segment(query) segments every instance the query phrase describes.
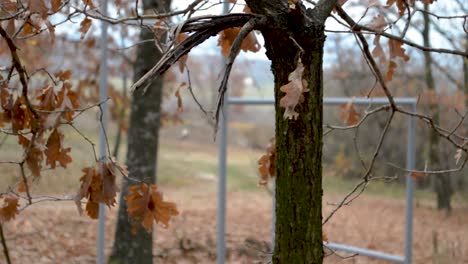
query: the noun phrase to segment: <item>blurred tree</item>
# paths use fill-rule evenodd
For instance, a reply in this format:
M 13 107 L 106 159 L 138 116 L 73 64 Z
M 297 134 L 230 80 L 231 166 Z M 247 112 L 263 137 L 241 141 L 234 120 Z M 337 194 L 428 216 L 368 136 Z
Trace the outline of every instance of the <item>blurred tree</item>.
M 158 77 L 152 81 L 149 88 L 145 91 L 142 89 L 133 93 L 131 108 L 130 121 L 128 133 L 127 165 L 132 178 L 155 183 L 156 179 L 157 157 L 161 111 L 162 90 L 163 84 L 162 77 Z M 152 232 L 149 233 L 141 227 L 137 229 L 135 235 L 132 231 L 132 225 L 129 221 L 127 214 L 127 204 L 123 199 L 128 193 L 128 187 L 133 184 L 125 177 L 122 184 L 119 207 L 117 224 L 112 254 L 109 259 L 110 264 L 138 263 L 139 264 L 153 263 L 152 244 Z M 150 28 L 142 27 L 140 35 L 140 39 L 142 42 L 138 47 L 136 59 L 134 66 L 134 80 L 138 80 L 160 59 L 162 55 L 153 42 L 144 42 L 144 40 L 155 38 L 155 34 Z M 150 10 L 156 10 L 161 13 L 169 11 L 171 2 L 170 0 L 142 0 L 144 12 Z

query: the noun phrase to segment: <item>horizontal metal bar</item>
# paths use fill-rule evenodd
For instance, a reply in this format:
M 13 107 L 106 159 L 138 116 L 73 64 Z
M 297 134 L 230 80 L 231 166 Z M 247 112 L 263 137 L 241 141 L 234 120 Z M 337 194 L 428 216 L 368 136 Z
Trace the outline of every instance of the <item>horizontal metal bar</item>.
M 402 256 L 389 254 L 371 250 L 356 247 L 330 242 L 324 242 L 324 245 L 329 248 L 333 250 L 342 251 L 351 253 L 355 253 L 361 255 L 371 257 L 382 259 L 398 263 L 404 263 L 404 257 Z
M 371 98 L 359 97 L 361 98 L 338 97 L 325 97 L 324 100 L 324 104 L 338 105 L 348 103 L 351 99 L 354 104 L 370 104 L 383 105 L 390 103 L 386 97 Z M 248 98 L 232 97 L 227 100 L 228 104 L 241 105 L 270 105 L 274 104 L 274 99 L 270 98 L 271 99 L 255 98 Z M 416 98 L 409 98 L 406 97 L 402 98 L 394 98 L 395 103 L 401 105 L 414 105 L 418 102 Z

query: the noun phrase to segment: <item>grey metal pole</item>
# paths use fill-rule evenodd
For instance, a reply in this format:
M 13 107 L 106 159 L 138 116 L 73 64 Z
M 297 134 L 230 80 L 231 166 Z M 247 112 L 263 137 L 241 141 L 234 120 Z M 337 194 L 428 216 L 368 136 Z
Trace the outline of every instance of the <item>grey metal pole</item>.
M 225 260 L 225 236 L 226 214 L 226 182 L 227 174 L 226 176 L 227 158 L 227 133 L 228 111 L 228 103 L 226 100 L 223 106 L 220 117 L 219 154 L 219 169 L 218 192 L 218 199 L 217 234 L 217 264 L 224 264 Z M 228 1 L 225 1 L 223 5 L 223 14 L 228 14 L 230 5 Z M 226 59 L 227 58 L 223 57 L 222 64 L 226 63 Z M 226 97 L 223 99 L 227 99 Z
M 414 183 L 410 173 L 407 173 L 406 178 L 406 192 L 405 225 L 405 250 L 404 248 L 405 256 L 404 264 L 412 264 L 412 247 L 413 219 L 413 207 L 414 187 Z M 415 118 L 410 116 L 408 122 L 408 126 L 407 159 L 406 163 L 407 170 L 412 170 L 415 168 L 416 146 L 415 142 L 416 138 L 416 122 Z M 411 106 L 411 110 L 416 113 L 416 101 Z
M 100 100 L 102 101 L 108 98 L 107 92 L 108 82 L 107 40 L 108 34 L 108 24 L 101 21 L 101 37 L 100 41 L 101 55 L 100 76 L 100 80 L 99 84 L 100 88 Z M 97 257 L 96 264 L 105 264 L 105 255 L 104 251 L 105 245 L 105 204 L 101 203 L 99 205 L 98 234 L 97 239 Z M 100 132 L 99 144 L 100 148 L 100 154 L 101 158 L 105 157 L 107 152 L 107 147 L 105 133 L 104 129 L 107 125 L 108 119 L 108 115 L 107 106 L 105 103 L 102 107 L 102 126 Z M 101 0 L 101 11 L 104 16 L 108 15 L 107 14 L 107 0 Z

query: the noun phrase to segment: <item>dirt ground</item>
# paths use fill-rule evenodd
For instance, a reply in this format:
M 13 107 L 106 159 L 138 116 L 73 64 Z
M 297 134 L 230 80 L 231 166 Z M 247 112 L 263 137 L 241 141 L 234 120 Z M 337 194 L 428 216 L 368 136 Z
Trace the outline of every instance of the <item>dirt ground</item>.
M 33 205 L 20 214 L 15 220 L 5 226 L 12 263 L 95 263 L 96 228 L 98 223 L 85 217 L 79 217 L 72 201 Z M 155 233 L 154 263 L 214 263 L 216 250 L 216 190 L 207 190 L 198 187 L 194 188 L 183 187 L 178 189 L 164 189 L 165 197 L 177 203 L 181 213 L 171 224 L 167 230 L 159 227 Z M 403 254 L 404 201 L 363 195 L 349 206 L 341 209 L 325 227 L 326 235 L 330 241 L 396 254 Z M 229 192 L 228 199 L 227 233 L 226 238 L 228 249 L 228 263 L 268 263 L 271 215 L 271 199 L 266 192 L 258 191 Z M 468 208 L 458 208 L 449 216 L 423 205 L 416 205 L 414 223 L 414 263 L 468 263 Z M 327 257 L 325 263 L 389 263 L 384 261 L 360 256 L 349 257 L 348 253 L 338 252 Z M 106 254 L 110 254 L 117 210 L 115 208 L 108 212 Z M 324 196 L 324 216 L 333 209 L 332 203 L 339 201 L 339 196 Z M 6 262 L 1 254 L 0 263 Z

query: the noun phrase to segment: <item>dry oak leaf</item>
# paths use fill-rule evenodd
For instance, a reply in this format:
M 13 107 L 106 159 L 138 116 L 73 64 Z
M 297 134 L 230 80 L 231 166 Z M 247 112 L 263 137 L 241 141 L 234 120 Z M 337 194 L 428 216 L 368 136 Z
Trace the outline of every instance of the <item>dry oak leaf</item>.
M 406 49 L 402 48 L 403 42 L 398 40 L 391 39 L 389 40 L 390 58 L 393 59 L 397 57 L 401 57 L 405 62 L 409 60 L 410 59 L 408 55 L 405 54 L 405 50 Z
M 41 174 L 42 164 L 43 158 L 43 154 L 46 148 L 43 144 L 42 138 L 36 137 L 32 145 L 30 140 L 22 135 L 18 135 L 18 141 L 21 146 L 23 146 L 23 149 L 26 150 L 26 154 L 25 161 L 27 166 L 31 173 L 35 177 L 39 177 Z
M 240 27 L 235 27 L 226 29 L 219 33 L 220 35 L 218 41 L 218 46 L 220 46 L 222 50 L 222 54 L 226 57 L 228 57 L 233 43 L 238 34 L 241 29 Z M 260 46 L 254 33 L 250 32 L 243 40 L 241 44 L 241 49 L 245 52 L 249 51 L 253 52 L 257 52 L 260 50 Z
M 82 40 L 88 31 L 92 24 L 92 22 L 89 18 L 85 18 L 80 24 L 80 27 L 79 32 L 81 33 L 80 37 Z
M 339 117 L 344 121 L 346 125 L 351 126 L 358 124 L 358 123 L 360 119 L 360 114 L 357 112 L 353 103 L 353 102 L 352 98 L 348 103 L 345 104 L 340 106 L 340 107 L 342 110 Z
M 8 221 L 13 219 L 18 213 L 18 209 L 19 205 L 18 198 L 10 195 L 0 195 L 0 223 L 4 223 Z
M 176 94 L 174 94 L 177 99 L 178 112 L 183 112 L 183 103 L 182 98 L 180 94 L 180 90 L 185 86 L 186 86 L 186 82 L 182 82 L 177 89 L 175 93 Z
M 264 186 L 268 183 L 268 179 L 275 176 L 275 159 L 276 149 L 275 140 L 273 137 L 266 150 L 266 153 L 261 156 L 258 161 L 259 168 L 258 166 L 258 168 L 260 175 L 259 185 Z
M 296 69 L 290 73 L 288 77 L 289 83 L 286 84 L 280 87 L 280 90 L 286 94 L 280 99 L 280 106 L 285 108 L 284 117 L 286 119 L 295 119 L 298 117 L 298 113 L 295 111 L 295 107 L 300 103 L 302 103 L 304 100 L 303 92 L 308 92 L 308 85 L 307 81 L 302 78 L 304 70 L 304 67 L 300 59 L 299 60 Z
M 153 220 L 157 223 L 161 223 L 164 228 L 168 228 L 171 217 L 175 216 L 179 214 L 175 203 L 164 201 L 162 194 L 158 189 L 158 185 L 150 185 L 144 183 L 128 187 L 129 194 L 124 198 L 127 202 L 128 208 L 127 210 L 129 218 L 133 220 L 134 224 L 133 230 L 135 231 L 139 225 L 143 226 L 149 233 L 152 230 Z
M 94 219 L 98 218 L 99 214 L 98 211 L 99 203 L 103 203 L 110 207 L 114 206 L 116 202 L 115 198 L 118 189 L 116 183 L 116 178 L 113 163 L 100 161 L 95 167 L 87 167 L 83 169 L 84 175 L 80 178 L 81 184 L 80 188 L 74 199 L 78 210 L 81 216 L 83 210 L 81 204 L 82 198 L 87 198 L 87 203 L 85 209 L 88 216 Z
M 66 168 L 68 163 L 72 162 L 72 158 L 66 153 L 70 152 L 71 148 L 63 148 L 62 144 L 64 135 L 57 130 L 59 129 L 54 129 L 50 135 L 47 141 L 46 145 L 47 149 L 44 152 L 46 156 L 46 164 L 51 166 L 53 170 L 56 166 L 57 161 L 62 167 Z
M 31 112 L 29 108 L 27 107 L 25 98 L 23 97 L 19 97 L 14 104 L 11 112 L 12 112 L 11 120 L 13 133 L 16 133 L 27 128 L 29 128 L 33 117 Z
M 28 0 L 28 7 L 30 12 L 33 13 L 38 13 L 41 17 L 43 19 L 47 18 L 48 14 L 48 9 L 44 1 L 45 0 Z
M 79 96 L 77 92 L 71 90 L 71 85 L 69 81 L 64 81 L 63 84 L 62 89 L 58 92 L 57 97 L 57 102 L 59 110 L 63 111 L 62 116 L 62 118 L 66 121 L 71 122 L 73 119 L 74 110 L 79 109 L 80 105 L 78 100 Z

